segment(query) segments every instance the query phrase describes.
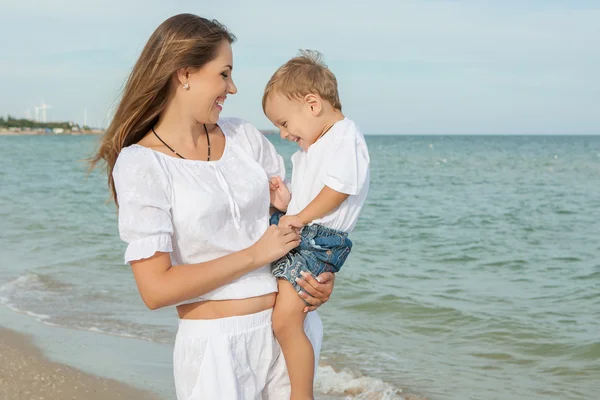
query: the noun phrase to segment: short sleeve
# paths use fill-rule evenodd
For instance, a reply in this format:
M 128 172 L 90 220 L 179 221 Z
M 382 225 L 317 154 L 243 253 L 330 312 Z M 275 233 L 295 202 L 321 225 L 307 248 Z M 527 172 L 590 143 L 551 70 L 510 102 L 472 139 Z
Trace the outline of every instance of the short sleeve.
M 280 176 L 282 180 L 285 179 L 285 165 L 282 157 L 277 152 L 274 146 L 255 126 L 248 122 L 244 122 L 244 128 L 255 159 L 263 168 L 269 178 L 276 176 Z
M 368 178 L 369 165 L 370 161 L 367 147 L 363 137 L 354 124 L 349 121 L 343 121 L 338 128 L 333 139 L 331 147 L 328 152 L 329 156 L 323 176 L 322 180 L 323 184 L 338 192 L 350 195 L 355 195 L 359 194 Z
M 119 208 L 118 213 L 118 225 L 121 239 L 128 244 L 124 258 L 125 263 L 151 257 L 157 252 L 173 252 L 172 245 L 173 225 L 170 211 L 171 205 L 168 188 L 168 178 L 153 154 L 149 154 L 150 149 L 139 148 L 124 148 L 120 154 L 113 170 L 113 175 Z

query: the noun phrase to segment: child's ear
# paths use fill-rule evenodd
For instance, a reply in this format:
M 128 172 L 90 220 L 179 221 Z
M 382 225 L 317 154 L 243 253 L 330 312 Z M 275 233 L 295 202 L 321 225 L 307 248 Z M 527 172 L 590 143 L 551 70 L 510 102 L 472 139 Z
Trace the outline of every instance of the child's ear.
M 316 116 L 320 114 L 322 109 L 322 102 L 319 96 L 318 96 L 314 94 L 307 94 L 304 98 L 305 104 L 310 108 L 311 112 L 314 116 Z

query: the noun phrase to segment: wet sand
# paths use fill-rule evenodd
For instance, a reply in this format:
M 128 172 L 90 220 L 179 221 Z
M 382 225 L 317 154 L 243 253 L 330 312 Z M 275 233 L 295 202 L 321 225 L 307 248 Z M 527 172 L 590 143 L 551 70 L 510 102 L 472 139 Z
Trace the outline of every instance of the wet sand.
M 102 400 L 119 399 L 136 400 L 140 399 L 157 400 L 156 396 L 114 380 L 101 378 L 64 365 L 50 361 L 34 346 L 29 338 L 25 335 L 0 327 L 0 399 L 18 400 L 22 399 L 65 400 L 71 399 L 92 400 Z

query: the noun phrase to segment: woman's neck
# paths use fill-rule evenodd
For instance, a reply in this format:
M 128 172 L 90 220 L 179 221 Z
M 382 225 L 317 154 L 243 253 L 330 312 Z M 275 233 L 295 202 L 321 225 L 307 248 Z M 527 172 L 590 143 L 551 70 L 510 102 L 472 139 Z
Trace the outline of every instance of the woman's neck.
M 192 120 L 181 112 L 177 107 L 168 107 L 161 115 L 158 122 L 154 128 L 159 135 L 165 140 L 178 146 L 189 148 L 197 148 L 198 138 L 205 135 L 203 123 Z

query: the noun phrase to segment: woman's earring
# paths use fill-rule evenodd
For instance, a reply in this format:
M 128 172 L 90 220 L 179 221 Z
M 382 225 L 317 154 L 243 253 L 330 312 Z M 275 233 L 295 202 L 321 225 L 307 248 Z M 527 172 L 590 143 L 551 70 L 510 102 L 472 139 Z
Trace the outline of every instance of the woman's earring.
M 190 88 L 189 83 L 187 82 L 183 84 L 183 88 L 186 90 L 189 90 Z

